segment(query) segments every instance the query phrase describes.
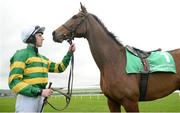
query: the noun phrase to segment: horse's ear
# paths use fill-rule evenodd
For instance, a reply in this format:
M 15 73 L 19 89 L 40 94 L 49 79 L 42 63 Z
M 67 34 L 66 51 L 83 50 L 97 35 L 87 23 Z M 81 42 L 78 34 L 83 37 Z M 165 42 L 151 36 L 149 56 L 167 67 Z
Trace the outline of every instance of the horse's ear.
M 81 2 L 80 3 L 81 7 L 81 11 L 84 13 L 87 13 L 87 11 L 85 7 L 83 6 Z

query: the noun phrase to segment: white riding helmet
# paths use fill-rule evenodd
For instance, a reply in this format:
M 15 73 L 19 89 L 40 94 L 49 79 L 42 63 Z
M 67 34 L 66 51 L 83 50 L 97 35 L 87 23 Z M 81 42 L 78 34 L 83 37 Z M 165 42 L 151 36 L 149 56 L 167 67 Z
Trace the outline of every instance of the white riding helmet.
M 21 38 L 24 43 L 26 43 L 27 39 L 33 36 L 37 33 L 42 33 L 43 35 L 45 28 L 46 27 L 41 27 L 37 25 L 36 26 L 28 27 L 24 29 L 23 30 L 21 34 Z

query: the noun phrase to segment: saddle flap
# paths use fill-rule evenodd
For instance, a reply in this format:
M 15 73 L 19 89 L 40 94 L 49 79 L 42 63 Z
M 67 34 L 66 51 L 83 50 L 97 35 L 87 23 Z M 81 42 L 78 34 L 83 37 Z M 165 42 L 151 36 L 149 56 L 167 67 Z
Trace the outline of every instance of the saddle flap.
M 127 49 L 126 50 L 126 71 L 128 74 L 133 73 L 144 73 L 151 72 L 149 73 L 158 72 L 171 72 L 176 73 L 176 66 L 174 60 L 172 56 L 169 52 L 163 52 L 159 51 L 155 52 L 152 52 L 148 58 L 142 59 L 141 58 L 136 56 L 131 52 Z M 144 68 L 144 64 L 146 66 L 147 69 Z M 149 68 L 147 68 L 148 67 L 149 65 Z

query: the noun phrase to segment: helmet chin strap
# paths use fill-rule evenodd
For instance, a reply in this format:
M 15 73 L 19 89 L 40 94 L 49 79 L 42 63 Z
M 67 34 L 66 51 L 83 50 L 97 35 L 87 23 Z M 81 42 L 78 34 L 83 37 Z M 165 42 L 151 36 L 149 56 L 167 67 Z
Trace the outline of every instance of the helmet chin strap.
M 36 41 L 37 43 L 36 38 L 34 34 L 34 38 L 33 43 L 37 49 Z
M 36 44 L 36 38 L 34 34 L 33 36 L 33 40 L 32 44 L 34 45 L 34 50 L 37 56 L 38 56 L 38 48 Z

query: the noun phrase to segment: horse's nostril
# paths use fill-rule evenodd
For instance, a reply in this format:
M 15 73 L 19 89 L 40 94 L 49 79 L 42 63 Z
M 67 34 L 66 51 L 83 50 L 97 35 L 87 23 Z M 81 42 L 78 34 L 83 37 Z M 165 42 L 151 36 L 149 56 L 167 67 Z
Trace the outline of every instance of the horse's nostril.
M 55 31 L 53 31 L 52 33 L 53 37 L 55 35 Z

